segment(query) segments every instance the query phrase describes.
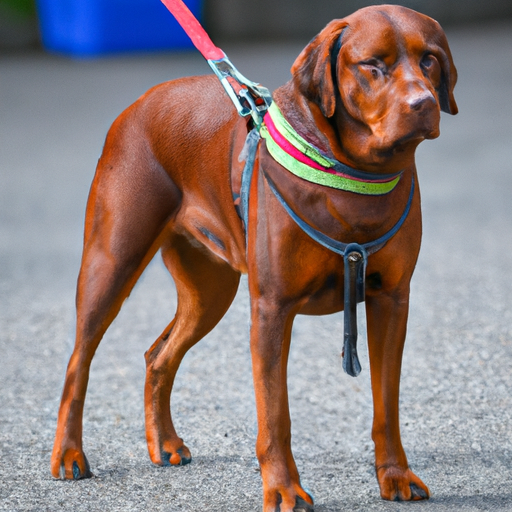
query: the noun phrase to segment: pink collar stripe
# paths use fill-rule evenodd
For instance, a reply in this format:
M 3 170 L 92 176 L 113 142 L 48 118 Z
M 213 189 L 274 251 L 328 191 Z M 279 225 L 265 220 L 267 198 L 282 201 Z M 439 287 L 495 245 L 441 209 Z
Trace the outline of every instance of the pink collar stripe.
M 279 130 L 271 116 L 272 106 L 264 117 L 264 123 L 268 132 L 276 144 L 292 158 L 312 168 L 338 176 L 349 179 L 366 183 L 368 180 L 351 175 L 346 174 L 335 169 L 323 166 L 315 161 L 295 147 Z M 394 180 L 397 176 L 393 176 L 380 179 L 376 179 L 372 177 L 371 181 L 375 183 L 387 183 Z M 275 107 L 275 102 L 271 105 Z M 324 161 L 328 157 L 323 157 Z M 314 147 L 309 144 L 312 149 Z M 318 152 L 318 151 L 315 147 L 315 151 Z
M 389 175 L 380 175 L 351 168 L 343 163 L 325 156 L 315 147 L 298 134 L 284 117 L 274 101 L 264 116 L 264 120 L 259 128 L 260 136 L 266 140 L 266 147 L 272 157 L 280 164 L 292 173 L 301 178 L 317 184 L 365 195 L 378 195 L 387 194 L 398 184 L 402 172 Z
M 270 135 L 271 135 L 274 141 L 278 144 L 281 149 L 297 160 L 315 169 L 323 171 L 330 172 L 330 169 L 324 167 L 317 163 L 301 152 L 294 146 L 279 132 L 272 119 L 268 111 L 264 118 L 264 122 Z

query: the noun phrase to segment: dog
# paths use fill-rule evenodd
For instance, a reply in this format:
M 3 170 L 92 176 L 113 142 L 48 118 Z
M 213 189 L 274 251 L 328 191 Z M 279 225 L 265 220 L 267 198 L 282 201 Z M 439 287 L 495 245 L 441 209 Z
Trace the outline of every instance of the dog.
M 414 155 L 419 142 L 439 136 L 440 111 L 457 114 L 453 91 L 457 76 L 446 37 L 437 21 L 402 6 L 380 5 L 362 9 L 345 18 L 332 21 L 306 46 L 291 68 L 291 80 L 273 93 L 273 101 L 292 129 L 327 158 L 376 178 L 395 176 L 393 190 L 372 195 L 326 186 L 298 176 L 276 161 L 267 138 L 259 141 L 250 183 L 246 226 L 237 212 L 234 197 L 240 190 L 244 162 L 238 161 L 252 123 L 239 116 L 214 76 L 183 78 L 154 87 L 116 118 L 108 134 L 90 191 L 86 212 L 83 254 L 77 286 L 76 343 L 67 368 L 50 470 L 54 478 L 79 479 L 92 476 L 82 445 L 82 417 L 90 364 L 100 340 L 143 271 L 158 249 L 176 284 L 178 303 L 175 317 L 146 353 L 145 414 L 147 444 L 151 461 L 157 465 L 182 465 L 191 461 L 191 453 L 177 433 L 171 419 L 170 396 L 176 372 L 186 352 L 220 322 L 235 296 L 241 273 L 247 273 L 251 305 L 250 339 L 258 422 L 256 449 L 263 483 L 263 511 L 313 511 L 313 499 L 302 487 L 292 453 L 287 388 L 287 362 L 293 319 L 298 314 L 326 315 L 344 309 L 344 260 L 306 233 L 297 219 L 331 239 L 363 244 L 384 236 L 401 220 L 401 226 L 378 251 L 368 255 L 364 293 L 374 413 L 372 436 L 375 446 L 375 466 L 381 497 L 388 500 L 427 500 L 429 488 L 411 471 L 401 441 L 399 425 L 399 383 L 408 312 L 410 280 L 419 254 L 421 235 L 421 210 Z

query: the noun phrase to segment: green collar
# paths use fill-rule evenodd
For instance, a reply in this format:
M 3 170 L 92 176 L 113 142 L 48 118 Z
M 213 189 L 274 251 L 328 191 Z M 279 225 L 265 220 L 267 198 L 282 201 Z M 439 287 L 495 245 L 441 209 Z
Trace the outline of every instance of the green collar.
M 308 142 L 297 133 L 285 118 L 274 101 L 267 111 L 260 129 L 260 134 L 266 141 L 268 151 L 275 160 L 293 174 L 310 182 L 329 187 L 365 195 L 382 195 L 391 192 L 399 182 L 402 172 L 385 175 L 374 174 L 352 168 L 336 160 L 323 155 L 318 149 Z

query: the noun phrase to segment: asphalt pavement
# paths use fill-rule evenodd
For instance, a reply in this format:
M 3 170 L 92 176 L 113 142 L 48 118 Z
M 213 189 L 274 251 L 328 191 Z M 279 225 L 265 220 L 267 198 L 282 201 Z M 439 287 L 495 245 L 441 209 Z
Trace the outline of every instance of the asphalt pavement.
M 95 478 L 86 481 L 62 482 L 50 477 L 49 463 L 64 372 L 73 342 L 74 291 L 80 260 L 84 210 L 89 187 L 107 129 L 116 116 L 147 89 L 160 82 L 182 76 L 208 73 L 208 66 L 196 52 L 138 55 L 80 61 L 40 53 L 0 55 L 0 511 L 257 511 L 261 509 L 261 483 L 254 452 L 256 428 L 248 339 L 249 311 L 246 279 L 232 307 L 216 329 L 188 353 L 176 380 L 173 406 L 177 428 L 194 455 L 192 464 L 181 468 L 156 468 L 150 463 L 146 449 L 143 418 L 144 353 L 171 319 L 176 305 L 174 286 L 157 255 L 103 340 L 93 363 L 84 417 L 84 444 Z M 326 317 L 301 317 L 296 320 L 289 367 L 289 382 L 293 427 L 293 448 L 303 482 L 315 497 L 317 512 L 352 511 L 512 511 L 512 502 L 512 152 L 512 22 L 448 29 L 448 36 L 460 77 L 455 92 L 461 114 L 454 117 L 443 114 L 440 139 L 422 143 L 417 153 L 424 217 L 424 235 L 421 254 L 412 284 L 410 320 L 402 373 L 401 404 L 402 436 L 412 469 L 429 485 L 433 497 L 428 502 L 412 504 L 385 503 L 380 499 L 373 468 L 373 448 L 370 438 L 372 411 L 364 328 L 360 346 L 363 371 L 356 380 L 343 374 L 341 365 L 342 313 Z M 223 46 L 226 52 L 245 75 L 274 89 L 288 79 L 290 66 L 306 42 Z

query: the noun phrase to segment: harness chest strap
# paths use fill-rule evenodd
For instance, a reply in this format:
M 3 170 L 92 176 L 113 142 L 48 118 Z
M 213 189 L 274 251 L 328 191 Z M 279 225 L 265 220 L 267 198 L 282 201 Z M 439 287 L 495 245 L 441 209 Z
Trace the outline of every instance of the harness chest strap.
M 248 222 L 249 193 L 260 137 L 265 139 L 268 151 L 274 159 L 289 171 L 305 180 L 325 186 L 365 195 L 380 195 L 389 193 L 395 188 L 402 176 L 402 172 L 389 175 L 375 175 L 351 168 L 322 154 L 319 150 L 303 139 L 289 124 L 273 102 L 264 119 L 264 123 L 250 131 L 239 159 L 246 162 L 242 174 L 240 197 L 241 216 L 246 227 Z M 286 201 L 265 171 L 264 176 L 271 190 L 282 206 L 299 227 L 310 237 L 318 243 L 343 257 L 344 263 L 344 333 L 343 368 L 346 373 L 355 377 L 362 371 L 357 354 L 357 303 L 365 300 L 365 277 L 368 256 L 380 250 L 399 230 L 408 216 L 412 203 L 415 187 L 414 175 L 412 176 L 410 193 L 405 209 L 397 223 L 384 235 L 373 241 L 362 244 L 346 243 L 336 240 L 321 232 L 300 218 Z
M 360 373 L 361 369 L 357 354 L 357 302 L 364 302 L 365 294 L 365 283 L 366 269 L 368 256 L 377 252 L 397 233 L 405 221 L 409 213 L 414 195 L 415 185 L 414 174 L 411 180 L 411 188 L 406 206 L 399 220 L 387 233 L 373 241 L 362 244 L 354 243 L 345 243 L 331 238 L 310 225 L 299 217 L 282 196 L 268 175 L 264 172 L 265 177 L 270 188 L 283 207 L 300 228 L 309 236 L 318 243 L 343 257 L 344 263 L 344 335 L 343 368 L 346 373 L 352 376 L 356 376 Z

